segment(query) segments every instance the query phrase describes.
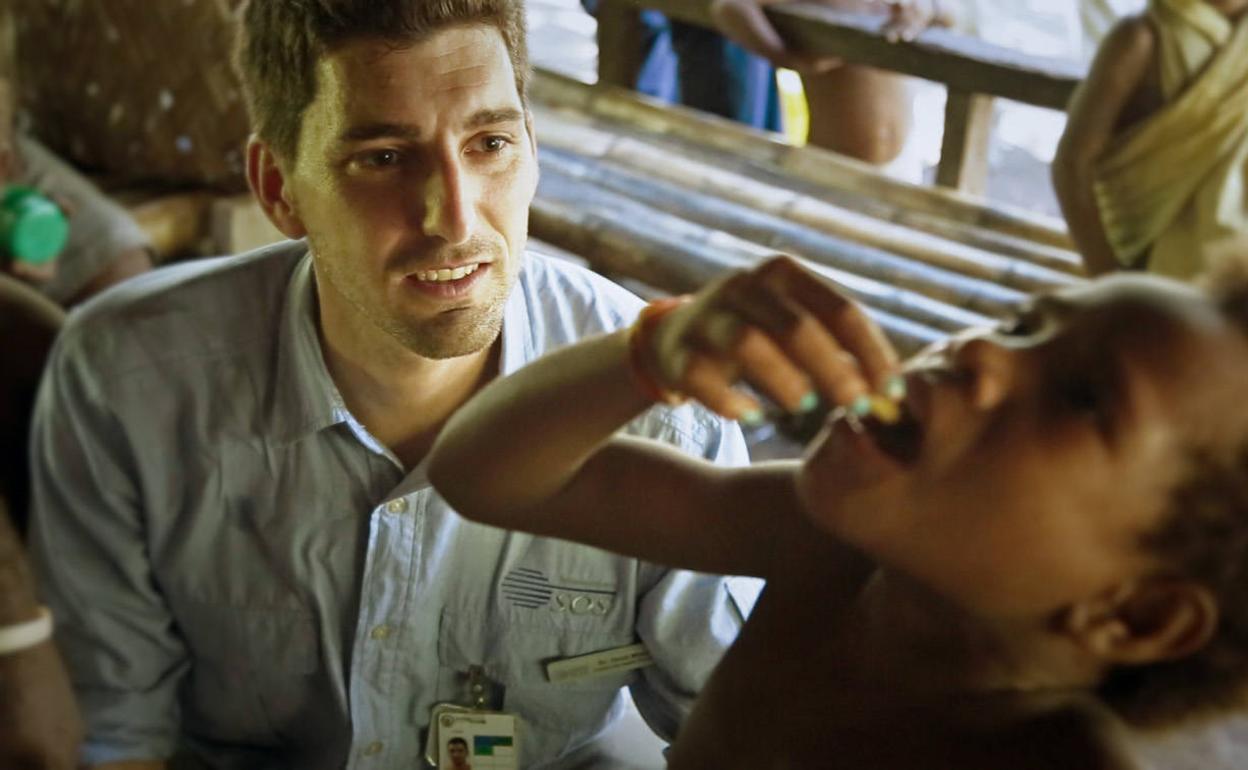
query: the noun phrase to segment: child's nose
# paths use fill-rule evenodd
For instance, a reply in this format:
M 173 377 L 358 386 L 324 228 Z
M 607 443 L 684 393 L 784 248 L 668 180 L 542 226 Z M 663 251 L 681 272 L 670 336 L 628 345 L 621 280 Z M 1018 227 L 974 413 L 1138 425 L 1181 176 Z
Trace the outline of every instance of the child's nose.
M 958 369 L 967 375 L 970 399 L 974 408 L 981 411 L 990 411 L 998 406 L 1005 400 L 1014 384 L 1017 371 L 1019 352 L 1003 346 L 984 336 L 976 336 L 957 341 L 953 357 Z

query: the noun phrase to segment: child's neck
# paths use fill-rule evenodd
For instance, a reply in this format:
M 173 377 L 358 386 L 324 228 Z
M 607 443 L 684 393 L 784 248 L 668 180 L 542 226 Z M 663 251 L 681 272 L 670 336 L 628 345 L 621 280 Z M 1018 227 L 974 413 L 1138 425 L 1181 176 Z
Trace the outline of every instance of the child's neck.
M 1099 665 L 1056 636 L 1045 632 L 1039 621 L 998 622 L 992 625 L 979 621 L 904 576 L 879 570 L 863 589 L 846 625 L 846 653 L 856 659 L 850 669 L 862 671 L 864 677 L 889 680 L 889 684 L 922 698 L 964 694 L 970 696 L 1048 694 L 1085 690 L 1096 684 L 1103 672 Z

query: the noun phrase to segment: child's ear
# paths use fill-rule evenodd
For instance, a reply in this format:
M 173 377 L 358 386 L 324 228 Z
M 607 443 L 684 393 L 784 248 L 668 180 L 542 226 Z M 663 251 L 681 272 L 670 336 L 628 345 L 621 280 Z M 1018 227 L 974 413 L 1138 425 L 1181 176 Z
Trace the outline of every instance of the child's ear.
M 1138 665 L 1182 658 L 1197 651 L 1207 643 L 1216 630 L 1219 615 L 1217 601 L 1210 590 L 1193 581 L 1175 578 L 1147 578 L 1121 585 L 1103 594 L 1072 605 L 1059 621 L 1061 630 L 1088 653 L 1109 664 Z
M 278 230 L 291 239 L 297 239 L 306 235 L 306 231 L 290 197 L 290 192 L 286 184 L 285 173 L 271 147 L 253 134 L 247 144 L 246 168 L 248 184 L 267 217 Z

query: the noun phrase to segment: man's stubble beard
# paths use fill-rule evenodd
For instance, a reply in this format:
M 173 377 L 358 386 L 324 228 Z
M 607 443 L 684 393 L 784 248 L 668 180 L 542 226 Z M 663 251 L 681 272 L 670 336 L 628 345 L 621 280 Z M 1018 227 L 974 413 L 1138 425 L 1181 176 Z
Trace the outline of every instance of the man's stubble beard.
M 334 289 L 366 323 L 385 333 L 407 350 L 427 359 L 450 359 L 474 354 L 491 345 L 498 337 L 501 331 L 505 306 L 519 271 L 519 258 L 500 254 L 490 265 L 485 294 L 467 308 L 443 312 L 426 319 L 406 319 L 388 312 L 383 302 L 368 302 L 366 286 L 359 278 L 359 272 L 341 270 L 346 261 L 318 247 L 309 235 L 308 242 L 313 254 L 318 277 L 332 285 Z

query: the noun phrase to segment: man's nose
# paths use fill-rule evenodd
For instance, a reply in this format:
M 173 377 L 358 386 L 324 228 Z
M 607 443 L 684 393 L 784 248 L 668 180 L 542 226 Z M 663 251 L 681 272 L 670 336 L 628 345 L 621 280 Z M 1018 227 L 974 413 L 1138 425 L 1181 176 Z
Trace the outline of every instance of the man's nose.
M 475 224 L 476 208 L 475 192 L 471 180 L 461 167 L 457 158 L 444 158 L 436 163 L 433 171 L 426 179 L 423 194 L 424 201 L 423 232 L 427 236 L 440 238 L 450 243 L 462 243 L 471 236 Z

